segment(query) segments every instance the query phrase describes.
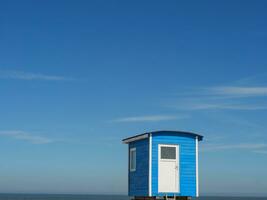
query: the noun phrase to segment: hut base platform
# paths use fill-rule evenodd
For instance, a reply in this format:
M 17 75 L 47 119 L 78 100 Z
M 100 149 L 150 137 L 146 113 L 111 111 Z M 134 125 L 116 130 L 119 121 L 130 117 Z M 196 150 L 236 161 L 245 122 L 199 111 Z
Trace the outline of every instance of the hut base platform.
M 149 197 L 145 196 L 143 197 L 137 196 L 132 199 L 133 200 L 189 200 L 193 199 L 191 197 L 181 196 L 171 196 L 155 197 Z

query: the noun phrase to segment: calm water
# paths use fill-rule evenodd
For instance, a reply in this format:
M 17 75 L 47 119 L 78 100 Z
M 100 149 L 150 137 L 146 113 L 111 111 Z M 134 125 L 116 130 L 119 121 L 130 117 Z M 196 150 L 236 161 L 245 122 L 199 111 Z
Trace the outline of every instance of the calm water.
M 0 194 L 0 200 L 129 200 L 131 199 L 126 196 L 108 195 L 50 195 L 32 194 Z M 203 197 L 196 199 L 199 200 L 267 200 L 267 197 Z

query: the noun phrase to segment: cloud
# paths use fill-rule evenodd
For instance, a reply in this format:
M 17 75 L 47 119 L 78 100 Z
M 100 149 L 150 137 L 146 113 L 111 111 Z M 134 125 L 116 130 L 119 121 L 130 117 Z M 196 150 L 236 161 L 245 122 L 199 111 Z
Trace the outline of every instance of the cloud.
M 246 97 L 263 96 L 267 96 L 267 87 L 243 87 L 230 86 L 226 87 L 215 87 L 207 88 L 208 92 L 209 90 L 208 94 L 213 95 L 217 95 L 235 97 Z
M 13 139 L 25 141 L 34 144 L 45 144 L 52 143 L 55 141 L 53 140 L 45 137 L 34 135 L 30 133 L 18 130 L 9 130 L 7 131 L 0 131 L 0 136 L 8 137 Z
M 248 150 L 261 151 L 262 149 L 267 147 L 267 144 L 263 143 L 241 143 L 239 144 L 220 144 L 204 145 L 202 149 L 202 151 L 213 151 L 230 150 Z
M 113 120 L 111 121 L 116 122 L 151 122 L 166 121 L 182 119 L 188 118 L 190 116 L 186 115 L 179 115 L 181 116 L 173 115 L 150 115 L 146 116 L 141 116 L 129 117 L 121 118 Z
M 239 104 L 235 103 L 229 103 L 211 102 L 193 102 L 189 100 L 184 103 L 185 102 L 180 102 L 176 105 L 172 106 L 180 110 L 209 110 L 213 109 L 222 110 L 263 110 L 267 109 L 267 105 L 255 105 L 240 103 Z
M 74 80 L 73 78 L 63 77 L 64 76 L 47 75 L 39 73 L 33 73 L 21 71 L 6 70 L 0 70 L 0 78 L 3 79 L 9 79 L 26 80 L 35 80 L 52 81 L 69 81 Z
M 214 86 L 212 87 L 204 87 L 196 88 L 188 90 L 184 93 L 180 92 L 178 97 L 174 103 L 169 103 L 169 107 L 173 107 L 180 110 L 252 110 L 266 110 L 267 106 L 266 101 L 262 101 L 267 97 L 267 87 L 263 86 L 259 87 L 255 87 L 225 86 Z
M 252 152 L 260 154 L 266 154 L 267 156 L 267 150 L 257 150 Z

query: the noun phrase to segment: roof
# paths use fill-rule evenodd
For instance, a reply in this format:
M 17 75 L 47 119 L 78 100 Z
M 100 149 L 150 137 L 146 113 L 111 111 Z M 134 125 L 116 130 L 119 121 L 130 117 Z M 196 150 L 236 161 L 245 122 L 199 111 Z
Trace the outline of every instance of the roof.
M 183 134 L 189 136 L 197 137 L 199 141 L 202 141 L 203 140 L 203 136 L 192 132 L 180 131 L 175 131 L 171 130 L 173 131 L 167 130 L 158 130 L 160 131 L 156 131 L 148 132 L 140 134 L 130 137 L 126 138 L 121 141 L 126 144 L 127 144 L 134 141 L 143 139 L 148 138 L 149 134 L 159 133 L 163 132 L 167 132 L 177 134 Z

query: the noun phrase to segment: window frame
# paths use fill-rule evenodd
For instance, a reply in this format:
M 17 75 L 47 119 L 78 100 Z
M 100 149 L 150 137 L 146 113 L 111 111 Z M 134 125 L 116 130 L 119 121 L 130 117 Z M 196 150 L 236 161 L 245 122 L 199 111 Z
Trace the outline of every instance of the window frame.
M 158 160 L 161 161 L 170 161 L 177 160 L 178 164 L 179 163 L 180 155 L 179 156 L 180 152 L 179 154 L 180 150 L 178 149 L 180 149 L 180 145 L 168 144 L 159 144 L 158 147 Z M 161 147 L 176 147 L 176 159 L 167 159 L 161 158 Z
M 129 168 L 130 172 L 132 172 L 136 171 L 136 152 L 136 148 L 130 148 L 129 157 Z M 135 152 L 135 156 L 133 159 L 133 152 Z M 133 165 L 132 167 L 133 163 L 135 164 L 134 167 Z M 134 162 L 133 161 L 134 158 Z

